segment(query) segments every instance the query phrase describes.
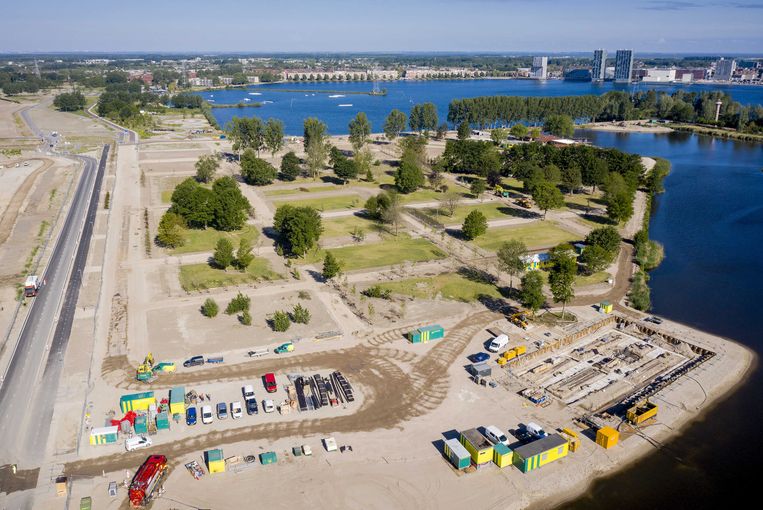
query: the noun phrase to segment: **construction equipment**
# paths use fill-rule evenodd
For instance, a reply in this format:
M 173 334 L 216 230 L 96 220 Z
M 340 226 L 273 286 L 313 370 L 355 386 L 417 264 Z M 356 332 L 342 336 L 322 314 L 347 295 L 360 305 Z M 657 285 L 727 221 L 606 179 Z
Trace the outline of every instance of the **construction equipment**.
M 151 352 L 149 352 L 144 359 L 144 361 L 137 367 L 136 376 L 138 381 L 150 383 L 155 379 L 158 373 L 166 373 L 175 371 L 175 363 L 169 362 L 162 362 L 155 364 L 154 358 Z
M 509 198 L 510 194 L 509 190 L 504 188 L 500 185 L 496 185 L 495 188 L 495 195 L 504 198 Z
M 516 200 L 516 204 L 524 208 L 529 209 L 533 206 L 532 205 L 531 201 L 527 198 L 521 197 L 523 198 L 519 198 Z
M 509 321 L 513 324 L 523 329 L 528 329 L 529 325 L 529 321 L 525 311 L 513 314 L 509 317 Z
M 144 507 L 152 500 L 155 492 L 164 479 L 168 471 L 167 458 L 162 455 L 151 455 L 137 471 L 130 484 L 128 491 L 130 503 L 132 507 Z
M 576 452 L 580 444 L 580 440 L 577 433 L 568 428 L 563 428 L 559 434 L 566 439 L 567 439 L 569 447 L 569 451 Z

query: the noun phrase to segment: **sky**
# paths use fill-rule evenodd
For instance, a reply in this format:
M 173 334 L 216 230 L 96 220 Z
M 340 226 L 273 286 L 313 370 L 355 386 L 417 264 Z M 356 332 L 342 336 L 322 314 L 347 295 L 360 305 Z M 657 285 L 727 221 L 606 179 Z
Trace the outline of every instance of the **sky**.
M 3 1 L 0 18 L 0 53 L 11 52 L 127 51 L 184 52 L 391 52 L 409 51 L 540 52 L 590 51 L 595 48 L 631 48 L 643 53 L 763 54 L 763 0 L 310 0 L 133 0 L 118 2 L 99 0 L 35 0 L 30 3 Z

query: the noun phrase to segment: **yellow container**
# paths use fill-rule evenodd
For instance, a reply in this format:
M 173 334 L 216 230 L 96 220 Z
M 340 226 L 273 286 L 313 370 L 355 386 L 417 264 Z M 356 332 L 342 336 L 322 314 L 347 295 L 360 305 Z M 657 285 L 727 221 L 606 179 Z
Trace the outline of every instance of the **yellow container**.
M 514 349 L 516 357 L 525 353 L 527 349 L 525 345 L 519 345 L 521 346 L 516 346 Z
M 608 426 L 606 426 L 597 430 L 596 439 L 596 443 L 606 449 L 609 449 L 613 447 L 618 443 L 619 439 L 619 432 L 613 428 Z
M 472 460 L 478 467 L 492 461 L 493 457 L 493 445 L 476 429 L 471 429 L 461 432 L 460 441 L 471 455 Z
M 631 407 L 626 413 L 626 419 L 633 424 L 638 425 L 651 418 L 657 415 L 658 409 L 658 405 L 651 402 L 645 401 Z
M 516 357 L 517 353 L 514 347 L 512 349 L 505 351 L 502 355 L 503 358 L 508 361 Z
M 493 462 L 500 468 L 502 468 L 513 465 L 514 456 L 513 451 L 508 447 L 502 443 L 497 443 L 493 448 L 494 451 L 493 456 Z
M 613 304 L 608 301 L 602 301 L 599 306 L 600 310 L 604 313 L 608 314 L 612 313 L 613 309 Z

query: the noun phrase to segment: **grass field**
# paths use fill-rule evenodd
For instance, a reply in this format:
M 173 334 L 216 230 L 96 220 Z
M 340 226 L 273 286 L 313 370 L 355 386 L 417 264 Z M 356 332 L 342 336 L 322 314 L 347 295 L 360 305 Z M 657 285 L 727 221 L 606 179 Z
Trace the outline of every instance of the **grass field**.
M 384 289 L 389 289 L 392 293 L 406 295 L 422 299 L 432 299 L 439 295 L 446 299 L 470 302 L 477 300 L 481 296 L 487 296 L 500 299 L 501 295 L 495 285 L 482 281 L 475 280 L 458 273 L 444 273 L 434 277 L 414 278 L 378 284 Z
M 179 277 L 182 288 L 187 291 L 205 289 L 268 280 L 282 279 L 283 276 L 271 270 L 269 262 L 265 259 L 256 257 L 244 273 L 230 268 L 227 272 L 213 267 L 206 263 L 181 265 Z
M 611 277 L 610 273 L 603 271 L 588 275 L 576 275 L 574 283 L 574 287 L 578 288 L 593 285 L 604 283 Z M 542 271 L 540 273 L 543 277 L 545 282 L 548 283 L 548 271 Z
M 426 214 L 441 223 L 447 225 L 462 224 L 467 215 L 473 211 L 479 211 L 483 213 L 488 220 L 500 219 L 504 219 L 512 217 L 509 213 L 513 210 L 503 203 L 493 202 L 474 205 L 466 205 L 457 207 L 452 216 L 448 216 L 443 208 L 439 208 L 439 216 L 438 213 L 438 208 L 430 208 L 421 210 Z
M 320 211 L 326 211 L 346 209 L 362 208 L 364 204 L 364 200 L 356 193 L 343 195 L 331 196 L 320 198 L 300 200 L 285 200 L 273 201 L 276 207 L 287 203 L 296 207 L 312 207 Z
M 325 185 L 327 186 L 304 187 L 285 189 L 266 190 L 264 193 L 265 196 L 274 196 L 272 197 L 282 196 L 305 193 L 315 193 L 339 190 L 340 188 L 335 185 Z
M 171 254 L 175 255 L 188 253 L 213 251 L 218 240 L 223 237 L 228 238 L 233 244 L 234 248 L 237 248 L 241 238 L 247 238 L 254 244 L 259 235 L 259 230 L 254 226 L 250 225 L 246 225 L 243 229 L 229 232 L 223 232 L 211 228 L 205 229 L 185 229 L 185 243 L 183 246 L 170 250 Z
M 477 238 L 474 242 L 482 248 L 491 251 L 496 251 L 502 243 L 511 239 L 520 239 L 530 250 L 551 247 L 564 242 L 571 241 L 581 238 L 577 234 L 564 230 L 548 220 L 544 221 L 540 220 L 518 226 L 509 227 L 489 228 L 487 233 Z
M 446 194 L 441 192 L 438 192 L 432 189 L 418 189 L 420 190 L 407 194 L 400 194 L 401 203 L 405 204 L 427 202 L 436 202 L 442 200 Z M 471 195 L 467 192 L 457 187 L 454 191 L 457 191 L 461 196 L 461 198 L 471 198 Z
M 351 235 L 355 228 L 359 228 L 364 230 L 366 234 L 379 231 L 382 227 L 375 222 L 362 216 L 352 215 L 325 219 L 322 222 L 324 230 L 322 236 L 324 238 L 341 237 Z
M 380 242 L 361 244 L 354 246 L 347 246 L 330 250 L 340 262 L 343 270 L 348 271 L 399 264 L 405 262 L 417 262 L 441 259 L 446 257 L 446 254 L 429 241 L 421 238 L 413 239 L 403 233 L 395 237 Z M 305 258 L 296 259 L 296 263 L 313 263 L 320 264 L 326 255 L 324 249 L 309 253 Z

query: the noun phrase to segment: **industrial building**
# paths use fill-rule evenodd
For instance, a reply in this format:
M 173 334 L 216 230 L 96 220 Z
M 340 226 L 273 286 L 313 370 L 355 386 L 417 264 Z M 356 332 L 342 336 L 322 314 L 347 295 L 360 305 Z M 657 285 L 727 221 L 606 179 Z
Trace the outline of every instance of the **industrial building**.
M 569 451 L 569 445 L 567 440 L 558 434 L 552 434 L 519 447 L 514 450 L 514 463 L 524 474 L 561 458 L 565 457 Z
M 616 55 L 615 70 L 614 79 L 616 83 L 630 83 L 633 70 L 634 59 L 633 50 L 621 49 L 622 50 L 617 50 Z
M 533 62 L 532 67 L 530 72 L 530 76 L 535 79 L 543 80 L 547 79 L 547 74 L 548 56 L 537 56 L 533 58 Z
M 730 81 L 736 69 L 736 61 L 732 59 L 728 60 L 722 58 L 716 63 L 716 67 L 714 76 L 714 80 L 719 81 Z
M 591 73 L 591 77 L 592 81 L 597 82 L 601 82 L 605 80 L 606 63 L 607 53 L 605 49 L 598 49 L 594 51 L 593 66 Z

